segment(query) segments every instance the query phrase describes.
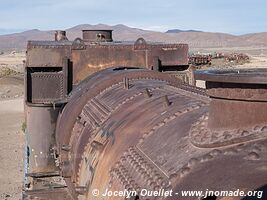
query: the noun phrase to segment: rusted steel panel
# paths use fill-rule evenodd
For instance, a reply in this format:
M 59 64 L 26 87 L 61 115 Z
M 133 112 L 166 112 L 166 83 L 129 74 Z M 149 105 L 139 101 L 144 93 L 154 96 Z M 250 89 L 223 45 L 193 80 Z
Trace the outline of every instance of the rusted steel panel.
M 26 191 L 23 196 L 23 200 L 29 200 L 33 199 L 44 200 L 72 200 L 72 198 L 70 194 L 69 193 L 67 188 L 56 188 L 52 189 L 36 190 L 30 191 Z
M 81 152 L 90 152 L 94 150 L 85 150 L 85 148 L 95 148 L 100 150 L 107 145 L 109 140 L 113 141 L 116 147 L 117 142 L 125 145 L 114 149 L 115 153 L 111 148 L 107 162 L 101 164 L 103 170 L 99 169 L 101 174 L 106 174 L 109 170 L 104 170 L 108 164 L 108 160 L 117 160 L 127 146 L 126 137 L 129 143 L 128 145 L 140 142 L 143 140 L 140 134 L 139 127 L 145 127 L 148 125 L 151 129 L 162 122 L 157 120 L 173 120 L 172 115 L 186 110 L 186 106 L 179 105 L 178 102 L 191 105 L 193 110 L 198 109 L 208 101 L 207 97 L 203 96 L 203 100 L 193 93 L 185 91 L 182 86 L 176 91 L 179 95 L 175 97 L 172 92 L 174 92 L 172 87 L 163 87 L 170 81 L 171 84 L 172 79 L 166 75 L 159 73 L 155 73 L 154 77 L 151 76 L 151 72 L 142 70 L 137 70 L 130 73 L 126 73 L 122 71 L 117 73 L 120 78 L 117 83 L 109 84 L 109 87 L 105 86 L 105 81 L 101 80 L 98 75 L 98 78 L 101 83 L 103 88 L 108 87 L 102 92 L 101 92 L 85 105 L 74 126 L 72 134 L 69 141 L 67 134 L 62 128 L 67 131 L 66 127 L 57 128 L 58 141 L 65 142 L 64 144 L 71 146 L 70 151 L 61 151 L 62 159 L 68 158 L 67 154 L 78 155 L 69 162 L 72 166 L 72 170 L 78 173 L 73 173 L 72 180 L 80 182 L 80 186 L 84 185 L 89 180 L 84 177 L 92 177 L 92 172 L 86 175 L 85 172 L 86 166 L 84 166 L 82 157 L 91 156 Z M 172 113 L 168 113 L 161 119 L 157 119 L 160 114 L 166 111 L 165 101 L 164 96 L 172 95 L 169 100 Z M 130 78 L 130 88 L 126 94 L 122 83 L 124 73 Z M 64 113 L 70 112 L 75 113 L 66 109 L 63 113 L 58 124 L 69 124 Z M 102 188 L 101 184 L 106 181 L 109 181 L 109 175 L 107 174 L 100 180 L 103 180 L 93 187 Z M 90 91 L 93 93 L 99 90 L 89 83 L 86 83 L 91 87 Z M 109 116 L 113 116 L 114 121 L 106 122 Z M 148 98 L 146 94 L 146 88 L 152 96 Z M 120 132 L 125 134 L 125 136 L 116 137 Z M 127 133 L 130 129 L 132 133 L 136 133 L 136 136 Z M 151 80 L 145 80 L 149 77 L 145 75 L 146 71 L 149 76 Z M 60 132 L 64 133 L 65 139 L 58 138 L 63 136 Z M 92 140 L 92 143 L 89 147 L 87 142 Z M 78 108 L 81 102 L 75 102 Z M 130 77 L 131 74 L 135 75 L 132 80 Z M 174 101 L 177 108 L 178 110 L 174 109 Z M 136 109 L 143 106 L 144 110 Z M 94 84 L 98 85 L 98 81 L 94 81 Z M 135 77 L 141 80 L 134 81 Z M 125 121 L 126 115 L 129 120 Z M 129 113 L 133 113 L 131 118 Z M 122 131 L 119 127 L 124 127 Z M 103 131 L 98 129 L 102 127 Z M 75 108 L 70 106 L 69 109 Z M 93 165 L 90 167 L 98 167 Z M 93 176 L 99 176 L 95 174 Z M 107 75 L 102 77 L 107 77 Z M 97 156 L 97 151 L 95 156 Z
M 86 49 L 82 51 L 78 51 L 74 50 L 72 54 L 73 65 L 75 66 L 74 72 L 73 74 L 74 84 L 78 83 L 89 75 L 109 67 L 120 66 L 130 66 L 134 67 L 139 66 L 146 66 L 146 51 L 133 51 L 131 45 L 125 46 L 127 45 L 122 46 L 116 45 L 112 46 L 108 45 L 100 46 L 102 45 L 89 46 L 91 45 L 87 46 L 86 45 Z
M 125 197 L 111 197 L 93 196 L 92 189 L 98 189 L 101 195 L 106 189 L 120 190 L 135 190 L 139 193 L 141 189 L 158 190 L 168 190 L 173 189 L 174 193 L 182 190 L 224 190 L 241 189 L 247 191 L 266 187 L 267 179 L 267 171 L 265 166 L 267 161 L 267 142 L 266 70 L 197 71 L 194 78 L 206 80 L 207 91 L 185 84 L 170 74 L 171 70 L 183 67 L 186 62 L 187 45 L 150 44 L 141 38 L 134 43 L 91 42 L 77 39 L 73 42 L 66 41 L 30 43 L 29 47 L 55 47 L 52 52 L 56 53 L 47 67 L 44 61 L 30 61 L 42 52 L 40 51 L 26 62 L 39 65 L 26 65 L 26 73 L 27 93 L 33 90 L 32 101 L 26 98 L 26 109 L 29 140 L 29 176 L 32 180 L 33 187 L 28 189 L 26 193 L 30 198 L 39 197 L 45 199 L 68 198 L 75 199 L 101 199 L 124 200 Z M 111 33 L 104 32 L 98 37 L 94 32 L 86 33 L 87 39 L 99 39 L 112 38 Z M 55 189 L 55 175 L 64 178 L 64 184 L 57 185 L 65 192 Z M 37 94 L 41 83 L 45 83 L 44 96 Z M 48 102 L 44 99 L 50 96 L 64 98 L 59 101 L 55 98 Z M 56 95 L 62 84 L 64 88 L 64 95 Z M 45 82 L 47 76 L 53 76 L 52 81 Z M 45 58 L 53 55 L 44 50 Z M 177 199 L 176 195 L 162 199 Z M 72 81 L 77 85 L 71 92 Z M 140 199 L 157 199 L 152 197 L 140 197 Z M 61 46 L 65 46 L 66 52 L 62 51 Z M 110 68 L 118 64 L 120 67 Z M 43 101 L 38 101 L 40 95 Z M 144 69 L 137 69 L 140 65 Z M 62 76 L 64 84 L 60 82 Z M 190 196 L 182 199 L 191 199 Z
M 64 101 L 67 97 L 68 93 L 72 90 L 72 73 L 71 64 L 67 58 L 64 58 L 63 61 L 64 64 L 62 66 L 54 67 L 26 67 L 25 71 L 26 73 L 25 78 L 26 78 L 25 82 L 26 92 L 26 101 L 30 103 L 39 104 L 55 104 Z
M 228 132 L 232 130 L 232 137 L 235 138 L 233 135 L 237 135 L 238 138 L 244 135 L 248 136 L 257 125 L 262 128 L 265 126 L 266 118 L 266 99 L 265 99 L 267 90 L 266 81 L 266 69 L 236 69 L 234 70 L 208 71 L 201 71 L 196 74 L 197 78 L 206 80 L 207 92 L 210 96 L 212 100 L 210 106 L 209 118 L 208 123 L 208 127 L 213 130 L 224 131 Z
M 62 72 L 55 73 L 37 72 L 36 73 L 32 73 L 30 78 L 31 78 L 32 89 L 31 92 L 32 93 L 31 98 L 32 103 L 36 103 L 51 102 L 62 99 L 67 95 L 66 88 L 64 88 L 64 76 Z
M 162 68 L 163 71 L 164 66 L 178 66 L 177 69 L 181 66 L 188 65 L 188 59 L 187 55 L 188 51 L 188 45 L 166 45 L 146 44 L 147 48 L 143 49 L 133 49 L 133 44 L 125 44 L 121 43 L 121 45 L 117 44 L 97 44 L 93 45 L 87 44 L 85 50 L 81 51 L 73 50 L 72 53 L 72 57 L 73 65 L 77 67 L 74 68 L 74 82 L 76 84 L 82 80 L 89 75 L 97 71 L 104 69 L 108 67 L 122 66 L 141 67 L 139 66 L 145 67 L 149 69 L 153 69 L 153 60 L 156 55 L 161 62 Z
M 139 191 L 144 188 L 152 190 L 171 189 L 178 191 L 183 188 L 196 190 L 206 188 L 219 190 L 230 180 L 228 189 L 239 187 L 245 187 L 253 190 L 259 187 L 267 181 L 261 174 L 267 174 L 266 170 L 252 170 L 266 161 L 267 157 L 267 150 L 263 148 L 265 136 L 262 123 L 260 117 L 246 126 L 233 120 L 224 121 L 211 114 L 215 111 L 212 103 L 217 99 L 211 99 L 189 86 L 172 84 L 172 80 L 160 73 L 156 73 L 152 76 L 148 70 L 149 79 L 145 78 L 145 70 L 138 74 L 138 70 L 117 71 L 106 70 L 95 75 L 74 92 L 72 98 L 61 114 L 57 127 L 57 136 L 58 146 L 68 146 L 68 151 L 60 150 L 61 159 L 69 163 L 69 168 L 73 172 L 69 177 L 74 184 L 69 184 L 69 188 L 84 188 L 84 192 L 74 192 L 74 198 L 87 199 L 98 199 L 92 195 L 92 189 L 97 188 L 101 193 L 105 191 L 105 185 L 109 184 L 111 189 L 117 190 L 132 189 Z M 216 178 L 209 181 L 202 186 L 199 181 L 192 187 L 187 186 L 199 176 L 203 180 L 207 175 L 207 170 L 211 170 L 212 176 Z M 217 110 L 217 115 L 221 116 L 238 108 L 227 105 L 221 109 Z M 217 127 L 208 125 L 213 118 L 228 124 L 216 123 Z M 237 174 L 232 173 L 233 169 L 239 169 L 239 164 L 251 171 L 241 170 Z M 232 167 L 222 176 L 221 171 L 225 172 L 224 163 L 228 163 Z M 123 77 L 128 77 L 129 83 L 129 89 L 124 87 Z M 236 124 L 249 134 L 245 134 L 229 124 Z M 239 178 L 246 176 L 251 178 L 252 183 Z M 259 146 L 260 151 L 253 152 L 253 146 Z M 239 114 L 232 112 L 231 120 Z M 242 115 L 248 114 L 246 110 L 242 109 Z M 82 95 L 87 90 L 93 93 Z M 255 125 L 259 126 L 259 130 L 255 130 Z M 262 142 L 250 142 L 256 139 Z M 112 197 L 106 199 L 124 199 Z M 61 126 L 69 123 L 69 127 Z M 75 155 L 71 160 L 69 155 Z M 209 168 L 210 164 L 217 166 Z M 72 117 L 67 113 L 73 113 Z M 215 106 L 219 108 L 222 104 Z M 253 129 L 245 128 L 248 126 Z
M 150 58 L 151 58 L 156 55 L 158 56 L 161 61 L 161 65 L 162 64 L 164 69 L 164 66 L 175 66 L 175 65 L 179 66 L 188 65 L 188 52 L 189 48 L 187 44 L 171 44 L 167 45 L 157 45 L 160 47 L 155 46 L 155 48 L 151 47 L 151 54 Z M 151 62 L 152 61 L 148 62 L 151 63 Z
M 55 126 L 57 119 L 58 114 L 60 107 L 55 108 L 47 106 L 32 106 L 26 105 L 25 110 L 27 118 L 26 117 L 27 127 L 27 144 L 29 151 L 29 162 L 31 163 L 29 166 L 28 173 L 47 173 L 51 172 L 58 171 L 55 161 L 54 149 L 55 147 L 55 136 L 54 138 L 55 130 Z
M 137 39 L 135 42 L 113 42 L 111 30 L 83 30 L 83 39 L 77 38 L 72 42 L 67 40 L 66 32 L 57 31 L 55 35 L 55 41 L 29 41 L 27 49 L 27 67 L 56 67 L 64 65 L 63 59 L 66 57 L 73 62 L 73 83 L 77 84 L 88 76 L 100 70 L 110 67 L 122 66 L 127 67 L 141 67 L 155 70 L 156 66 L 154 66 L 154 58 L 157 57 L 160 65 L 158 70 L 163 71 L 168 71 L 164 68 L 173 68 L 177 71 L 184 70 L 183 67 L 188 65 L 188 44 L 164 44 L 147 42 L 142 38 Z
M 197 79 L 202 80 L 208 81 L 209 82 L 222 83 L 226 84 L 227 83 L 234 83 L 245 84 L 243 83 L 249 84 L 253 84 L 257 87 L 263 87 L 259 85 L 263 85 L 267 83 L 266 77 L 267 75 L 267 70 L 266 68 L 262 68 L 256 69 L 251 68 L 249 69 L 237 69 L 217 70 L 199 70 L 197 74 L 196 72 Z M 243 85 L 239 85 L 240 88 Z
M 266 146 L 266 139 L 257 142 L 247 143 L 243 143 L 239 145 L 231 146 L 224 146 L 224 148 L 216 148 L 208 149 L 207 153 L 200 155 L 190 155 L 190 160 L 188 160 L 177 174 L 175 183 L 173 189 L 174 191 L 184 190 L 192 191 L 192 189 L 202 191 L 212 190 L 215 191 L 234 191 L 238 189 L 244 191 L 246 193 L 251 190 L 263 191 L 262 199 L 266 199 L 266 178 L 261 175 L 266 174 L 266 170 L 260 167 L 267 161 Z M 250 198 L 257 199 L 257 197 L 231 197 L 227 196 L 222 198 L 223 199 L 245 200 Z M 183 199 L 192 199 L 192 197 L 184 197 Z M 174 198 L 165 198 L 168 199 L 176 199 Z M 218 199 L 221 198 L 214 196 Z
M 48 41 L 30 41 L 29 43 L 28 41 L 27 51 L 26 66 L 29 67 L 54 67 L 63 66 L 64 62 L 63 61 L 65 57 L 70 57 L 71 53 L 71 42 L 67 41 L 56 42 Z

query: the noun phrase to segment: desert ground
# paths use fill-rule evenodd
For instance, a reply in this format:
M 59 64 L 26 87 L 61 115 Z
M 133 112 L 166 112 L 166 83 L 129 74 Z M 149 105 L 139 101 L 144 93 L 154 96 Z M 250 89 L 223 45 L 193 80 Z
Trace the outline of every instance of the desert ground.
M 22 130 L 22 125 L 24 121 L 23 106 L 23 95 L 24 91 L 23 78 L 23 67 L 22 62 L 25 58 L 25 53 L 18 53 L 10 52 L 0 56 L 0 131 L 0 144 L 1 148 L 0 153 L 0 200 L 16 200 L 21 199 L 21 192 L 23 181 L 23 164 L 24 150 L 25 136 Z M 249 52 L 250 58 L 249 62 L 227 66 L 222 65 L 222 61 L 214 61 L 211 67 L 214 68 L 230 67 L 237 68 L 255 68 L 253 67 L 263 68 L 267 67 L 267 51 L 262 51 L 251 49 L 242 49 L 242 52 Z M 238 48 L 233 49 L 215 49 L 218 51 L 223 50 L 235 52 Z M 216 51 L 212 49 L 208 51 Z M 209 69 L 209 66 L 204 67 Z
M 22 130 L 22 125 L 24 121 L 23 106 L 23 95 L 24 91 L 23 80 L 23 74 L 21 74 L 22 66 L 22 60 L 25 58 L 24 54 L 17 55 L 11 54 L 6 55 L 1 55 L 0 58 L 0 147 L 1 145 L 0 158 L 1 163 L 0 166 L 0 199 L 7 200 L 11 199 L 16 200 L 21 199 L 21 193 L 23 178 L 24 134 Z

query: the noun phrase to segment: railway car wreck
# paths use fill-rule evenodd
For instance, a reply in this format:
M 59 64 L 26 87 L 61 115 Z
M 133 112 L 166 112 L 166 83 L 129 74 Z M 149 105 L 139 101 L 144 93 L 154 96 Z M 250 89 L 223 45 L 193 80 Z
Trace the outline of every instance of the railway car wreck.
M 22 199 L 67 199 L 71 200 L 84 199 L 126 199 L 127 191 L 136 191 L 128 199 L 202 199 L 200 197 L 167 195 L 159 196 L 142 196 L 141 191 L 172 191 L 177 194 L 182 190 L 191 190 L 203 191 L 210 190 L 219 191 L 223 190 L 266 191 L 267 177 L 266 163 L 267 159 L 267 111 L 267 87 L 266 70 L 245 70 L 197 71 L 194 78 L 206 81 L 206 90 L 186 84 L 171 73 L 188 67 L 188 46 L 184 44 L 150 44 L 139 38 L 134 44 L 113 42 L 110 31 L 84 31 L 84 37 L 71 42 L 67 40 L 65 32 L 58 32 L 53 42 L 33 41 L 28 44 L 25 79 L 26 90 L 25 101 L 25 113 L 27 121 L 27 151 L 25 169 L 25 185 Z M 238 199 L 247 200 L 247 197 L 222 197 L 216 196 L 201 197 L 204 199 Z M 105 196 L 106 191 L 125 191 L 125 196 Z M 267 198 L 264 192 L 262 198 Z

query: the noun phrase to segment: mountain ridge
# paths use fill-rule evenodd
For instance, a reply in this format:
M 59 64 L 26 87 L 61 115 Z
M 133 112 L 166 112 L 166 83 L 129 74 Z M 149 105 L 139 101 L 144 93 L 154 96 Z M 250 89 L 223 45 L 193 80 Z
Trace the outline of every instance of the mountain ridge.
M 188 30 L 174 29 L 170 29 L 165 32 L 166 33 L 174 33 L 187 32 L 202 32 L 204 31 L 194 30 Z
M 81 30 L 86 29 L 113 29 L 113 36 L 114 40 L 123 41 L 134 41 L 138 38 L 142 36 L 145 40 L 154 42 L 179 43 L 188 43 L 191 48 L 226 47 L 235 47 L 258 46 L 267 46 L 267 32 L 256 33 L 252 33 L 240 35 L 234 35 L 226 33 L 208 32 L 194 30 L 190 30 L 170 29 L 178 32 L 161 32 L 129 27 L 123 24 L 112 25 L 100 24 L 93 25 L 89 24 L 80 24 L 66 29 L 69 40 L 73 40 L 78 37 L 82 37 L 82 33 Z M 33 29 L 17 33 L 10 34 L 4 35 L 0 35 L 0 50 L 10 49 L 14 49 L 21 50 L 26 49 L 27 41 L 30 40 L 54 40 L 54 30 L 49 30 L 47 31 L 43 30 Z

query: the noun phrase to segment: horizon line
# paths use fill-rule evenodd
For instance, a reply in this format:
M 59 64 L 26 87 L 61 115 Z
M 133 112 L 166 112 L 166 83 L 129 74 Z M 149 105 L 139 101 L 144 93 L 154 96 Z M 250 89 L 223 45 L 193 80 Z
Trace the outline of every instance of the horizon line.
M 0 36 L 10 35 L 15 34 L 17 34 L 29 31 L 33 31 L 34 30 L 43 32 L 60 30 L 64 30 L 66 31 L 75 27 L 84 25 L 95 26 L 109 26 L 113 27 L 115 26 L 122 25 L 129 28 L 138 29 L 146 31 L 150 31 L 162 33 L 166 33 L 167 31 L 176 30 L 180 30 L 181 32 L 185 32 L 212 33 L 216 33 L 227 34 L 235 36 L 239 36 L 251 34 L 263 33 L 267 33 L 267 31 L 254 32 L 250 32 L 235 34 L 237 33 L 232 33 L 217 31 L 212 31 L 198 30 L 193 28 L 191 29 L 186 30 L 177 28 L 169 28 L 161 31 L 159 30 L 152 29 L 148 29 L 141 27 L 134 27 L 129 25 L 121 24 L 115 24 L 113 25 L 100 23 L 96 24 L 89 24 L 83 23 L 85 24 L 80 24 L 72 26 L 67 28 L 49 29 L 31 28 L 20 29 L 16 29 L 10 28 L 12 29 L 1 28 L 0 26 Z M 171 34 L 176 34 L 174 33 L 168 33 Z

